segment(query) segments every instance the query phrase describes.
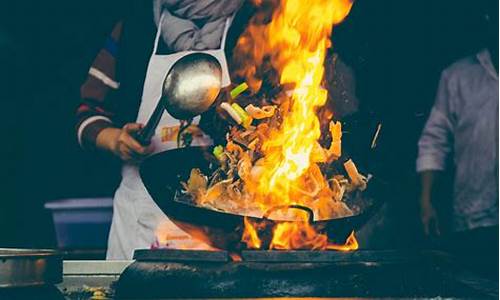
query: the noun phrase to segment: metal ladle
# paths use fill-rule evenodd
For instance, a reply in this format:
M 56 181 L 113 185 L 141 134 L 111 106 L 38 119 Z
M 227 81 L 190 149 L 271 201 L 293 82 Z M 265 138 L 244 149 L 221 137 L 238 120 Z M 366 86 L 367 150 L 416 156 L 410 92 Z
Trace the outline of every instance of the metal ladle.
M 208 110 L 217 97 L 220 91 L 222 83 L 222 69 L 220 63 L 214 56 L 204 53 L 193 53 L 182 57 L 172 65 L 163 83 L 162 94 L 154 111 L 143 129 L 136 134 L 136 138 L 142 145 L 148 145 L 163 114 L 165 108 L 170 115 L 179 120 L 190 120 L 196 116 Z

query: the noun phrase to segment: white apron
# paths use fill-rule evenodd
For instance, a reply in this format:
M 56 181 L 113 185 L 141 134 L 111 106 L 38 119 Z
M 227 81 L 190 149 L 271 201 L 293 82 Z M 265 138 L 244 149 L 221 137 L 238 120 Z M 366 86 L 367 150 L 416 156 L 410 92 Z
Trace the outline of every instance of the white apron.
M 138 165 L 127 163 L 122 167 L 122 181 L 114 196 L 113 211 L 113 218 L 108 241 L 107 259 L 116 260 L 131 260 L 135 249 L 144 249 L 159 241 L 163 247 L 188 249 L 205 248 L 209 246 L 192 238 L 172 223 L 154 202 L 144 187 L 138 171 Z M 155 108 L 160 98 L 164 79 L 173 64 L 180 58 L 192 52 L 201 52 L 210 54 L 217 58 L 221 65 L 223 70 L 222 87 L 229 86 L 230 80 L 224 50 L 225 40 L 232 18 L 228 18 L 221 42 L 221 48 L 216 50 L 200 51 L 185 51 L 167 55 L 156 55 L 162 27 L 158 26 L 152 54 L 148 65 L 137 122 L 145 124 Z M 177 148 L 176 138 L 179 122 L 165 111 L 151 141 L 155 153 Z M 213 141 L 206 135 L 195 128 L 191 145 L 210 145 Z M 192 121 L 195 126 L 199 123 L 199 116 Z

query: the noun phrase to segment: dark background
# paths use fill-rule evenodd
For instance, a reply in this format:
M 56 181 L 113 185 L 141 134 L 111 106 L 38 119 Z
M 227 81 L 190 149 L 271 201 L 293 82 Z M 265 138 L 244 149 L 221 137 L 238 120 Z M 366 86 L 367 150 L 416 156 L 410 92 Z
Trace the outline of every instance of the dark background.
M 0 196 L 0 246 L 37 247 L 55 247 L 55 239 L 50 216 L 42 208 L 46 201 L 62 198 L 92 196 L 111 196 L 119 180 L 119 168 L 115 161 L 101 157 L 95 157 L 81 151 L 76 141 L 74 113 L 79 100 L 79 86 L 85 78 L 90 64 L 119 14 L 119 7 L 135 0 L 39 1 L 3 1 L 0 5 L 0 95 L 2 126 Z M 460 58 L 474 53 L 485 46 L 486 34 L 482 17 L 485 11 L 487 1 L 427 0 L 357 0 L 347 21 L 334 30 L 334 47 L 355 71 L 357 79 L 357 90 L 363 110 L 376 113 L 383 119 L 383 134 L 381 138 L 382 163 L 387 165 L 385 177 L 389 179 L 392 189 L 386 212 L 390 221 L 383 227 L 383 238 L 375 246 L 411 247 L 421 244 L 417 210 L 418 181 L 414 170 L 417 140 L 433 101 L 440 72 L 448 65 Z M 446 197 L 447 193 L 443 191 L 443 204 Z

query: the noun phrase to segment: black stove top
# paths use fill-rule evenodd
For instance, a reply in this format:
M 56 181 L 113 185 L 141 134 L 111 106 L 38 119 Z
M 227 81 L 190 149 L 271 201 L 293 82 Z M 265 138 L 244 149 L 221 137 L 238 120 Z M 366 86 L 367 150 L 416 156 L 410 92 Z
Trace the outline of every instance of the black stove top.
M 116 298 L 121 299 L 201 298 L 315 297 L 404 297 L 419 298 L 438 297 L 471 298 L 498 298 L 498 284 L 471 274 L 464 270 L 449 256 L 443 253 L 434 251 L 364 251 L 346 252 L 324 251 L 243 251 L 234 262 L 235 256 L 223 251 L 212 252 L 208 251 L 161 250 L 138 250 L 135 254 L 135 261 L 123 272 L 116 286 Z

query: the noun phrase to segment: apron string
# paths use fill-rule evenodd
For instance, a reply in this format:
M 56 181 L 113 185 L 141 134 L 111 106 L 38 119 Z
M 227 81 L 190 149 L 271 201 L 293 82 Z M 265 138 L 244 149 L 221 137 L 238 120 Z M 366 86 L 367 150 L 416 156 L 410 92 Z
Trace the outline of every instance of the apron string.
M 220 49 L 223 50 L 225 50 L 225 46 L 227 34 L 229 30 L 231 24 L 234 17 L 234 13 L 233 15 L 227 18 L 225 24 L 225 26 L 221 41 L 221 45 Z
M 159 41 L 161 34 L 161 30 L 162 24 L 164 17 L 164 13 L 162 13 L 159 20 L 157 32 L 155 37 L 153 50 L 151 56 L 155 55 L 157 53 L 157 49 L 158 47 Z

